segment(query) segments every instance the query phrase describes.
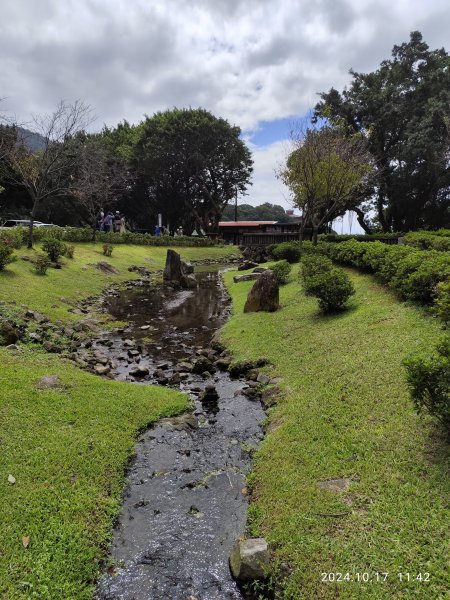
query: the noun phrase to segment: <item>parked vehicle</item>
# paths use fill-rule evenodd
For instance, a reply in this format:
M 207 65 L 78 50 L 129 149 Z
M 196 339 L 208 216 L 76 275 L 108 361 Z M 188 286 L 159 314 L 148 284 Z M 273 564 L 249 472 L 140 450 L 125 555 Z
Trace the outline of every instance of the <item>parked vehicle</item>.
M 24 227 L 28 227 L 30 224 L 30 220 L 18 220 L 12 219 L 14 220 L 6 220 L 0 228 L 17 227 L 19 226 Z M 33 224 L 34 227 L 51 227 L 55 226 L 53 224 L 43 223 L 39 221 L 34 221 Z

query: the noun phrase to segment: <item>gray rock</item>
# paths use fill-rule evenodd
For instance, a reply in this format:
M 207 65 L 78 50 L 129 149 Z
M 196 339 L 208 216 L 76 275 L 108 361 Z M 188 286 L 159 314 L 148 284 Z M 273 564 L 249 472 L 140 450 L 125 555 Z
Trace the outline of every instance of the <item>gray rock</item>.
M 265 311 L 270 312 L 276 311 L 279 307 L 279 285 L 277 280 L 272 271 L 268 270 L 267 271 L 259 275 L 259 278 L 249 292 L 246 303 L 244 307 L 244 313 L 251 312 Z
M 110 371 L 110 367 L 106 365 L 98 364 L 96 364 L 94 368 L 95 373 L 99 375 L 105 375 L 109 373 Z
M 61 388 L 62 386 L 60 378 L 57 376 L 44 376 L 37 382 L 36 387 L 40 389 L 52 389 Z
M 253 261 L 246 260 L 238 267 L 238 271 L 241 271 L 250 269 L 254 268 L 258 266 L 258 263 L 257 263 Z
M 261 538 L 251 538 L 253 539 L 239 540 L 234 545 L 230 558 L 230 568 L 234 578 L 240 581 L 245 582 L 263 579 L 266 577 L 270 560 L 268 545 L 265 539 Z
M 135 377 L 143 377 L 149 374 L 149 370 L 147 367 L 140 365 L 136 365 L 130 369 L 129 374 Z
M 256 380 L 259 383 L 263 385 L 267 385 L 270 381 L 270 377 L 262 373 L 259 373 Z
M 236 283 L 244 281 L 258 280 L 260 278 L 261 274 L 262 273 L 247 273 L 249 274 L 239 275 L 235 275 L 232 280 Z
M 176 370 L 180 372 L 188 372 L 192 371 L 193 367 L 192 363 L 191 363 L 184 361 L 179 363 L 178 363 L 176 367 Z

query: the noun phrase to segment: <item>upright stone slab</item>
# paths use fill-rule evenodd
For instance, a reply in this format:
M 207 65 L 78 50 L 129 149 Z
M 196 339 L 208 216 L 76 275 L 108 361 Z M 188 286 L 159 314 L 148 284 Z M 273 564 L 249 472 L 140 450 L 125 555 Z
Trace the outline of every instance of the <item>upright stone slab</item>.
M 183 276 L 181 264 L 181 258 L 179 254 L 171 249 L 167 250 L 166 262 L 163 274 L 164 281 L 169 281 L 179 283 L 181 283 L 182 276 Z
M 244 308 L 244 312 L 253 312 L 264 311 L 271 312 L 276 311 L 279 307 L 279 285 L 274 273 L 270 270 L 265 271 L 267 272 L 262 273 L 250 291 Z

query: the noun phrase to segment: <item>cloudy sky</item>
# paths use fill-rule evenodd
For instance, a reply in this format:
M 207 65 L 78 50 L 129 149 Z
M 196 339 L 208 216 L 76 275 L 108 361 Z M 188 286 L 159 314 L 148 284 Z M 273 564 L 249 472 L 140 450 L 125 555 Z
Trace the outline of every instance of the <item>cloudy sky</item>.
M 246 200 L 254 204 L 267 201 L 288 206 L 288 195 L 273 173 L 286 156 L 289 127 L 308 112 L 317 100 L 317 94 L 333 86 L 340 89 L 350 81 L 349 68 L 364 72 L 375 69 L 383 59 L 389 58 L 392 46 L 409 40 L 409 31 L 419 29 L 431 48 L 443 47 L 450 51 L 450 6 L 447 0 L 217 0 L 0 0 L 0 98 L 4 98 L 2 105 L 21 122 L 30 121 L 31 114 L 51 112 L 60 100 L 82 99 L 93 107 L 97 116 L 95 126 L 100 129 L 103 124 L 114 125 L 123 119 L 136 124 L 146 114 L 174 107 L 203 107 L 241 127 L 245 138 L 253 151 L 255 163 L 254 183 Z

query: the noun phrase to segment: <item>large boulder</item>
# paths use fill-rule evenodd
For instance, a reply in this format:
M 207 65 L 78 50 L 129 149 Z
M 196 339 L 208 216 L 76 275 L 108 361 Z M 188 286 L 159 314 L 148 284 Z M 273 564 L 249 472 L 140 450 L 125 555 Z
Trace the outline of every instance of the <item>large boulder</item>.
M 184 288 L 193 289 L 197 287 L 197 281 L 195 277 L 192 273 L 193 269 L 191 265 L 182 261 L 180 255 L 172 249 L 168 249 L 167 252 L 166 262 L 163 274 L 164 281 L 166 281 L 177 284 Z
M 277 279 L 271 270 L 268 270 L 261 274 L 249 293 L 244 308 L 244 312 L 253 312 L 264 311 L 271 312 L 276 311 L 279 307 L 279 285 Z
M 239 540 L 235 543 L 229 560 L 231 572 L 234 578 L 242 582 L 265 579 L 269 566 L 270 556 L 267 542 L 262 538 L 251 538 L 253 539 Z
M 252 272 L 254 273 L 249 273 L 242 275 L 235 275 L 233 278 L 234 282 L 237 283 L 243 281 L 255 280 L 259 279 L 260 273 L 258 273 Z

